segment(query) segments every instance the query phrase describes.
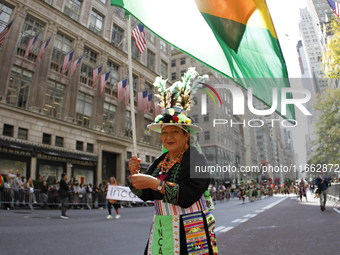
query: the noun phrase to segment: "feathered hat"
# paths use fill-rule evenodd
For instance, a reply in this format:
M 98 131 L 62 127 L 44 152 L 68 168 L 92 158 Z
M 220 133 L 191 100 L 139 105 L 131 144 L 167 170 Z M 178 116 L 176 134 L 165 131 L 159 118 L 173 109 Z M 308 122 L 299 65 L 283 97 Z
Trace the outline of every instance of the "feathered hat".
M 197 126 L 191 118 L 187 116 L 187 112 L 194 103 L 191 97 L 196 91 L 204 86 L 210 86 L 205 83 L 209 80 L 208 75 L 199 76 L 194 67 L 190 67 L 181 80 L 174 83 L 168 88 L 166 88 L 167 80 L 163 80 L 162 77 L 156 77 L 155 81 L 153 85 L 158 88 L 159 94 L 155 96 L 160 98 L 159 107 L 163 109 L 163 113 L 156 116 L 155 121 L 147 126 L 149 130 L 160 132 L 165 125 L 174 125 L 178 126 L 191 134 L 195 134 L 203 130 L 201 127 Z

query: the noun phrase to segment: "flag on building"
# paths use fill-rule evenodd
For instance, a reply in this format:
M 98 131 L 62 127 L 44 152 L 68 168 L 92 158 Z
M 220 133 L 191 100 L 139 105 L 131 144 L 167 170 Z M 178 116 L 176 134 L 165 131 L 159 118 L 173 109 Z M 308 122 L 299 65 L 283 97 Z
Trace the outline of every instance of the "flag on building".
M 334 14 L 338 17 L 340 17 L 340 3 L 338 2 L 336 2 L 331 0 L 327 0 Z
M 152 98 L 153 94 L 151 93 L 152 94 L 148 94 L 146 102 L 146 106 L 144 112 L 145 113 L 147 113 L 151 111 L 151 106 Z
M 125 94 L 124 92 L 128 84 L 128 79 L 123 79 L 125 80 L 120 81 L 116 84 L 117 96 L 117 102 L 119 102 L 125 98 Z
M 132 36 L 134 40 L 136 46 L 140 54 L 144 53 L 143 52 L 146 48 L 146 42 L 145 35 L 146 37 L 145 30 L 145 29 L 143 25 L 139 24 L 133 29 L 132 34 Z
M 27 58 L 27 57 L 30 53 L 39 36 L 41 34 L 39 33 L 33 37 L 29 40 L 28 45 L 27 45 L 25 53 L 23 57 L 24 59 Z
M 0 46 L 4 40 L 5 40 L 6 36 L 8 33 L 15 19 L 15 18 L 9 23 L 8 24 L 1 32 L 0 35 Z
M 273 104 L 272 89 L 278 88 L 278 98 L 281 98 L 280 92 L 282 87 L 289 87 L 288 74 L 286 66 L 275 29 L 265 0 L 250 1 L 246 0 L 196 0 L 192 1 L 174 0 L 151 0 L 147 1 L 139 0 L 111 0 L 111 4 L 122 8 L 135 17 L 146 27 L 169 44 L 229 78 L 240 85 L 245 89 L 253 88 L 253 95 L 269 106 Z M 294 105 L 288 105 L 286 118 L 294 119 Z
M 110 72 L 111 71 L 107 72 L 101 75 L 100 78 L 100 93 L 101 95 L 105 87 L 110 76 Z
M 61 72 L 62 75 L 66 73 L 73 58 L 74 52 L 74 50 L 72 50 L 72 51 L 65 55 L 64 58 L 64 59 Z
M 100 72 L 101 74 L 102 68 L 104 66 L 99 66 L 99 67 L 92 70 L 92 88 L 94 88 L 95 84 L 99 78 L 100 76 Z
M 137 97 L 137 111 L 142 111 L 144 112 L 146 107 L 146 103 L 148 92 L 147 90 L 143 90 L 145 91 L 138 92 Z
M 154 117 L 156 117 L 158 115 L 162 114 L 163 111 L 161 107 L 159 107 L 159 101 L 155 101 L 157 102 L 154 102 Z
M 41 58 L 42 59 L 44 53 L 51 40 L 52 36 L 46 40 L 40 47 L 38 55 L 36 61 L 37 64 Z
M 82 56 L 72 62 L 71 69 L 71 76 L 74 75 L 84 56 Z
M 128 83 L 124 88 L 123 86 L 124 100 L 124 105 L 126 106 L 128 104 L 130 97 L 130 86 Z

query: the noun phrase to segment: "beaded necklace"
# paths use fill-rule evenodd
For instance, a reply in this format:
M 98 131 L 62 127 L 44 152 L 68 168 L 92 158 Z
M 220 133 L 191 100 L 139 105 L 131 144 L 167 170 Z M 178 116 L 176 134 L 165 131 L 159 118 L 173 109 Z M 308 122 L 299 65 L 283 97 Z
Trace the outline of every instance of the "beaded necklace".
M 186 150 L 183 150 L 183 151 L 174 157 L 174 159 L 170 160 L 170 158 L 169 153 L 167 153 L 164 159 L 156 166 L 162 170 L 159 172 L 159 176 L 160 175 L 164 173 L 167 173 L 175 164 L 181 162 L 181 161 Z

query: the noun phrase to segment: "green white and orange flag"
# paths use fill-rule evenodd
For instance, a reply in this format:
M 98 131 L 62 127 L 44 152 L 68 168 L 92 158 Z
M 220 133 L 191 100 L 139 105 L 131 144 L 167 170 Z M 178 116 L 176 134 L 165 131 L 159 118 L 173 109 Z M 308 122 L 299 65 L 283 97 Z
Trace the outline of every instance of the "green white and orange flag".
M 278 98 L 281 98 L 280 88 L 289 87 L 288 74 L 275 29 L 265 0 L 143 0 L 111 0 L 111 4 L 122 8 L 135 17 L 150 30 L 171 45 L 231 79 L 246 89 L 252 87 L 254 96 L 269 106 L 273 104 L 272 88 L 278 88 Z M 295 118 L 293 105 L 288 105 L 286 118 Z M 282 112 L 278 104 L 278 113 Z

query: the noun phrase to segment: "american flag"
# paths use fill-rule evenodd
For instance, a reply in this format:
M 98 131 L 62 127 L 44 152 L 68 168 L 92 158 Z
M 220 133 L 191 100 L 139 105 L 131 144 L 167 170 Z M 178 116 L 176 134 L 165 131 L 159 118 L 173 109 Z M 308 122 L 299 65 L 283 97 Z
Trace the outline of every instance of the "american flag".
M 0 34 L 0 44 L 3 42 L 13 23 L 15 19 L 15 17 L 2 31 Z
M 72 61 L 74 53 L 74 50 L 72 50 L 72 51 L 65 55 L 62 68 L 61 74 L 65 74 L 67 71 L 69 67 L 71 61 Z
M 117 94 L 117 102 L 119 102 L 125 98 L 125 91 L 127 86 L 128 88 L 128 79 L 123 79 L 125 80 L 120 81 L 116 84 Z
M 140 54 L 144 53 L 143 52 L 146 48 L 146 42 L 145 35 L 146 37 L 144 26 L 140 24 L 138 24 L 132 32 L 132 36 L 135 42 L 137 48 Z
M 39 60 L 42 59 L 44 53 L 51 40 L 52 36 L 44 42 L 40 47 L 38 55 L 36 62 L 37 64 Z
M 156 117 L 158 115 L 162 114 L 162 109 L 163 108 L 159 107 L 159 101 L 155 101 L 157 102 L 154 102 L 154 117 Z
M 94 88 L 95 84 L 100 76 L 100 74 L 102 70 L 102 67 L 104 66 L 100 66 L 97 68 L 93 69 L 92 74 L 92 88 Z
M 148 94 L 146 103 L 146 107 L 144 113 L 150 112 L 151 110 L 152 95 L 153 94 Z
M 338 17 L 340 17 L 340 3 L 338 2 L 333 1 L 331 0 L 327 0 L 328 2 L 328 3 L 332 9 L 333 13 Z
M 101 95 L 103 91 L 110 76 L 110 71 L 106 73 L 101 75 L 100 78 L 100 93 Z
M 147 95 L 148 91 L 147 90 L 143 90 L 145 91 L 138 92 L 137 97 L 137 110 L 139 111 L 143 111 L 144 113 L 146 106 Z
M 84 56 L 82 56 L 77 59 L 73 61 L 71 68 L 71 76 L 74 75 Z
M 30 53 L 39 36 L 40 34 L 39 32 L 38 34 L 31 38 L 29 42 L 28 43 L 26 50 L 26 51 L 23 57 L 24 59 L 27 58 L 27 57 Z

